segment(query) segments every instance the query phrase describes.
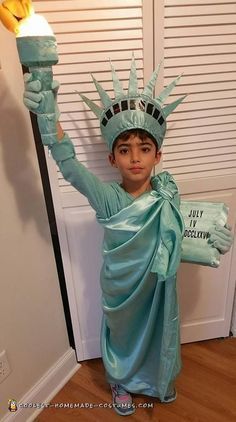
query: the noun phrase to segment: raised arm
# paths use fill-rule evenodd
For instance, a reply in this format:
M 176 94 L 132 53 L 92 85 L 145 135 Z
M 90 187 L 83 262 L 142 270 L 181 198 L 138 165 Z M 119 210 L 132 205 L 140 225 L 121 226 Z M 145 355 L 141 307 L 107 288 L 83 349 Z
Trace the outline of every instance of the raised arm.
M 68 181 L 78 190 L 85 195 L 99 217 L 104 218 L 119 211 L 122 202 L 121 197 L 122 196 L 117 188 L 117 184 L 102 183 L 98 178 L 87 170 L 76 158 L 74 147 L 67 134 L 64 133 L 58 120 L 59 112 L 56 100 L 54 105 L 54 101 L 50 89 L 46 94 L 41 88 L 41 82 L 33 79 L 32 75 L 25 75 L 25 85 L 24 102 L 28 109 L 37 115 L 41 136 L 43 144 L 48 146 L 64 177 Z M 20 21 L 33 13 L 33 8 L 30 0 L 6 0 L 0 3 L 0 20 L 7 29 L 13 33 L 18 34 L 19 26 Z M 52 90 L 56 99 L 59 84 L 53 81 Z M 47 130 L 47 124 L 52 130 L 49 134 Z M 50 108 L 43 107 L 49 104 Z M 45 131 L 40 130 L 46 128 Z
M 61 172 L 66 180 L 79 191 L 86 196 L 89 202 L 96 212 L 101 217 L 107 217 L 106 210 L 109 208 L 108 203 L 110 203 L 114 195 L 114 191 L 110 185 L 102 182 L 94 175 L 82 164 L 77 160 L 74 147 L 68 135 L 63 130 L 58 120 L 60 115 L 60 114 L 57 104 L 57 93 L 59 88 L 59 84 L 57 81 L 53 81 L 52 86 L 52 91 L 54 95 L 55 105 L 56 132 L 53 141 L 48 147 Z M 38 115 L 44 115 L 44 95 L 41 91 L 41 82 L 38 80 L 33 80 L 32 75 L 28 73 L 24 75 L 25 87 L 24 98 L 23 100 L 28 110 Z M 42 136 L 42 141 L 44 144 L 44 140 Z

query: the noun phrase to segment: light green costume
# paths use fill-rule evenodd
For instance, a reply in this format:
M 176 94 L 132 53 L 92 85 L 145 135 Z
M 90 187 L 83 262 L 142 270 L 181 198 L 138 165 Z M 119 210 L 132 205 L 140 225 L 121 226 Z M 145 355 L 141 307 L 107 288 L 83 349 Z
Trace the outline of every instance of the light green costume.
M 97 212 L 97 219 L 104 228 L 103 258 L 104 262 L 101 273 L 102 303 L 104 313 L 101 336 L 101 350 L 108 381 L 122 385 L 127 391 L 159 397 L 162 401 L 180 369 L 179 336 L 179 317 L 176 290 L 176 272 L 180 261 L 183 230 L 183 221 L 179 209 L 178 190 L 172 177 L 166 171 L 151 179 L 152 190 L 135 199 L 121 188 L 117 183 L 103 184 L 87 174 L 73 182 L 72 168 L 68 168 L 70 175 L 68 179 L 61 162 L 60 168 L 65 178 L 84 194 Z M 102 108 L 83 95 L 81 97 L 100 120 L 101 133 L 111 152 L 114 140 L 124 131 L 135 129 L 145 130 L 153 137 L 160 149 L 166 132 L 166 118 L 180 103 L 184 97 L 162 108 L 162 105 L 180 78 L 175 79 L 157 98 L 152 97 L 159 70 L 155 70 L 140 95 L 138 88 L 138 82 L 134 57 L 131 67 L 128 91 L 126 95 L 112 65 L 112 76 L 115 95 L 115 100 L 111 99 L 98 82 L 93 78 L 97 90 L 100 96 Z M 95 190 L 84 186 L 90 179 Z M 59 161 L 54 152 L 58 146 L 52 146 L 52 155 Z M 93 193 L 99 202 L 99 208 L 95 205 Z
M 179 205 L 178 191 L 173 179 L 168 173 L 162 173 L 151 180 L 152 190 L 135 199 L 121 188 L 117 182 L 104 184 L 88 171 L 76 160 L 73 146 L 67 136 L 59 143 L 53 139 L 51 126 L 55 126 L 56 112 L 53 112 L 51 90 L 43 84 L 46 75 L 44 71 L 41 83 L 42 87 L 40 102 L 31 104 L 35 97 L 29 92 L 25 93 L 25 103 L 38 112 L 38 120 L 43 143 L 49 147 L 65 179 L 89 199 L 91 206 L 95 209 L 98 221 L 104 228 L 104 244 L 103 249 L 104 263 L 101 273 L 101 283 L 103 298 L 103 309 L 104 313 L 101 336 L 101 348 L 103 360 L 106 369 L 108 381 L 118 383 L 130 391 L 156 396 L 162 400 L 168 392 L 168 388 L 180 369 L 179 340 L 179 319 L 176 292 L 176 273 L 180 260 L 183 229 L 183 221 L 178 209 Z M 82 98 L 99 119 L 102 134 L 110 150 L 117 136 L 126 130 L 137 129 L 145 130 L 153 137 L 160 149 L 166 130 L 166 118 L 177 106 L 184 97 L 162 108 L 164 102 L 177 82 L 178 78 L 165 88 L 157 98 L 152 97 L 159 70 L 154 71 L 149 81 L 140 95 L 138 88 L 138 81 L 134 57 L 131 66 L 128 94 L 125 93 L 113 67 L 112 72 L 115 100 L 111 99 L 98 82 L 93 78 L 104 109 L 81 94 Z M 39 76 L 33 75 L 33 80 Z
M 166 395 L 169 385 L 180 371 L 179 336 L 179 317 L 176 293 L 176 273 L 180 260 L 183 223 L 182 218 L 173 200 L 177 192 L 174 182 L 169 173 L 162 173 L 151 180 L 153 191 L 145 193 L 119 212 L 107 219 L 97 219 L 104 226 L 105 232 L 103 250 L 104 262 L 101 274 L 101 284 L 103 295 L 103 310 L 104 314 L 101 341 L 102 355 L 109 382 L 121 384 L 127 390 L 134 393 L 141 393 L 162 398 Z
M 33 85 L 28 78 L 29 89 L 25 94 L 25 103 L 27 107 L 39 113 L 38 117 L 43 143 L 49 145 L 53 157 L 56 161 L 65 179 L 86 196 L 96 212 L 97 220 L 104 228 L 104 237 L 103 252 L 104 262 L 101 273 L 102 303 L 104 313 L 101 334 L 101 349 L 108 382 L 121 384 L 127 391 L 159 397 L 162 401 L 170 391 L 172 383 L 180 369 L 179 313 L 176 291 L 176 272 L 180 262 L 183 231 L 183 220 L 179 210 L 179 197 L 176 185 L 169 173 L 164 172 L 151 179 L 152 190 L 136 198 L 125 192 L 117 182 L 103 183 L 87 170 L 75 157 L 75 152 L 72 144 L 66 134 L 63 141 L 59 143 L 52 137 L 48 140 L 46 128 L 56 121 L 56 114 L 47 109 L 46 105 L 52 103 L 50 90 L 41 93 L 41 99 L 32 95 Z M 94 78 L 94 82 L 99 93 L 104 110 L 82 95 L 83 99 L 100 120 L 101 131 L 111 151 L 115 138 L 124 131 L 131 129 L 144 129 L 155 139 L 160 149 L 166 130 L 166 118 L 184 98 L 162 107 L 163 103 L 179 79 L 174 80 L 157 98 L 151 98 L 158 74 L 158 68 L 140 95 L 138 91 L 135 63 L 133 59 L 131 69 L 128 94 L 125 94 L 113 67 L 112 72 L 115 97 L 113 101 Z
M 179 200 L 177 188 L 169 173 L 164 172 L 152 178 L 151 182 L 153 190 L 145 193 L 136 199 L 126 192 L 117 182 L 109 183 L 102 183 L 75 159 L 72 143 L 66 138 L 62 143 L 54 144 L 51 151 L 65 179 L 86 196 L 96 212 L 98 222 L 104 227 L 104 237 L 103 252 L 104 262 L 101 273 L 102 305 L 104 314 L 101 335 L 101 350 L 108 381 L 122 384 L 128 391 L 164 398 L 171 383 L 180 370 L 179 316 L 176 292 L 176 271 L 180 262 L 183 222 L 179 210 Z

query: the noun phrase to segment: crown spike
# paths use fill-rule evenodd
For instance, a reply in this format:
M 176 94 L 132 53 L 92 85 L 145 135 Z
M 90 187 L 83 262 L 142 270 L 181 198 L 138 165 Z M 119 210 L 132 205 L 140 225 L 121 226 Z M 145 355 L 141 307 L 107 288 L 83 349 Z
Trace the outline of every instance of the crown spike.
M 142 94 L 147 96 L 151 97 L 153 96 L 153 92 L 156 84 L 157 79 L 159 74 L 161 63 L 160 63 L 157 68 L 153 73 L 149 81 L 146 85 L 144 89 Z
M 131 97 L 135 96 L 134 97 L 138 95 L 138 86 L 137 73 L 135 60 L 134 53 L 132 56 L 132 60 L 130 74 L 128 90 L 128 96 Z
M 183 74 L 181 74 L 164 89 L 159 95 L 156 99 L 156 100 L 162 102 L 160 103 L 164 103 L 164 102 L 170 94 L 173 89 L 177 84 L 182 75 Z
M 102 110 L 99 106 L 98 107 L 95 103 L 85 96 L 77 91 L 76 91 L 80 96 L 82 100 L 86 103 L 93 113 L 100 119 L 103 112 L 103 108 Z
M 106 92 L 102 87 L 97 81 L 94 77 L 95 76 L 91 75 L 94 83 L 96 87 L 97 91 L 98 92 L 102 103 L 105 108 L 110 107 L 111 103 L 112 105 L 112 101 L 111 99 Z
M 185 95 L 181 97 L 175 101 L 169 104 L 165 107 L 162 110 L 164 117 L 167 118 L 175 109 L 186 97 L 186 95 Z
M 122 84 L 120 80 L 117 75 L 116 71 L 110 59 L 110 63 L 112 74 L 113 86 L 115 95 L 115 99 L 117 99 L 117 100 L 125 96 L 125 95 Z

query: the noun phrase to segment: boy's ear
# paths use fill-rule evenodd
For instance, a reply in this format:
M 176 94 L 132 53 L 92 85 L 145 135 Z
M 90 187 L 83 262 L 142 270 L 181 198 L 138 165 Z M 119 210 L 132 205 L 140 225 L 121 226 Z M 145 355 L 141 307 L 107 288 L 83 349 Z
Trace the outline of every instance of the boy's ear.
M 117 167 L 115 158 L 114 153 L 109 153 L 108 158 L 110 163 L 112 167 Z
M 161 151 L 157 151 L 156 154 L 155 161 L 155 165 L 156 165 L 160 162 L 162 154 L 162 152 Z

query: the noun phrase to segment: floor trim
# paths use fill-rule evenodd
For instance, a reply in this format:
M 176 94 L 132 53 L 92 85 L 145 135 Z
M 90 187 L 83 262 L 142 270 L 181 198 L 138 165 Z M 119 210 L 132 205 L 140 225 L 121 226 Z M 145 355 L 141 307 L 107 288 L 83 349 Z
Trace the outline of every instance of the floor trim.
M 51 399 L 55 396 L 81 366 L 81 365 L 77 363 L 74 349 L 70 348 L 44 375 L 24 396 L 17 404 L 19 409 L 13 413 L 8 413 L 3 417 L 2 422 L 33 422 L 37 416 L 43 409 L 40 404 L 43 403 L 49 403 Z M 30 403 L 32 407 L 23 408 L 18 406 L 21 404 L 25 404 Z M 37 409 L 36 405 L 41 406 Z

